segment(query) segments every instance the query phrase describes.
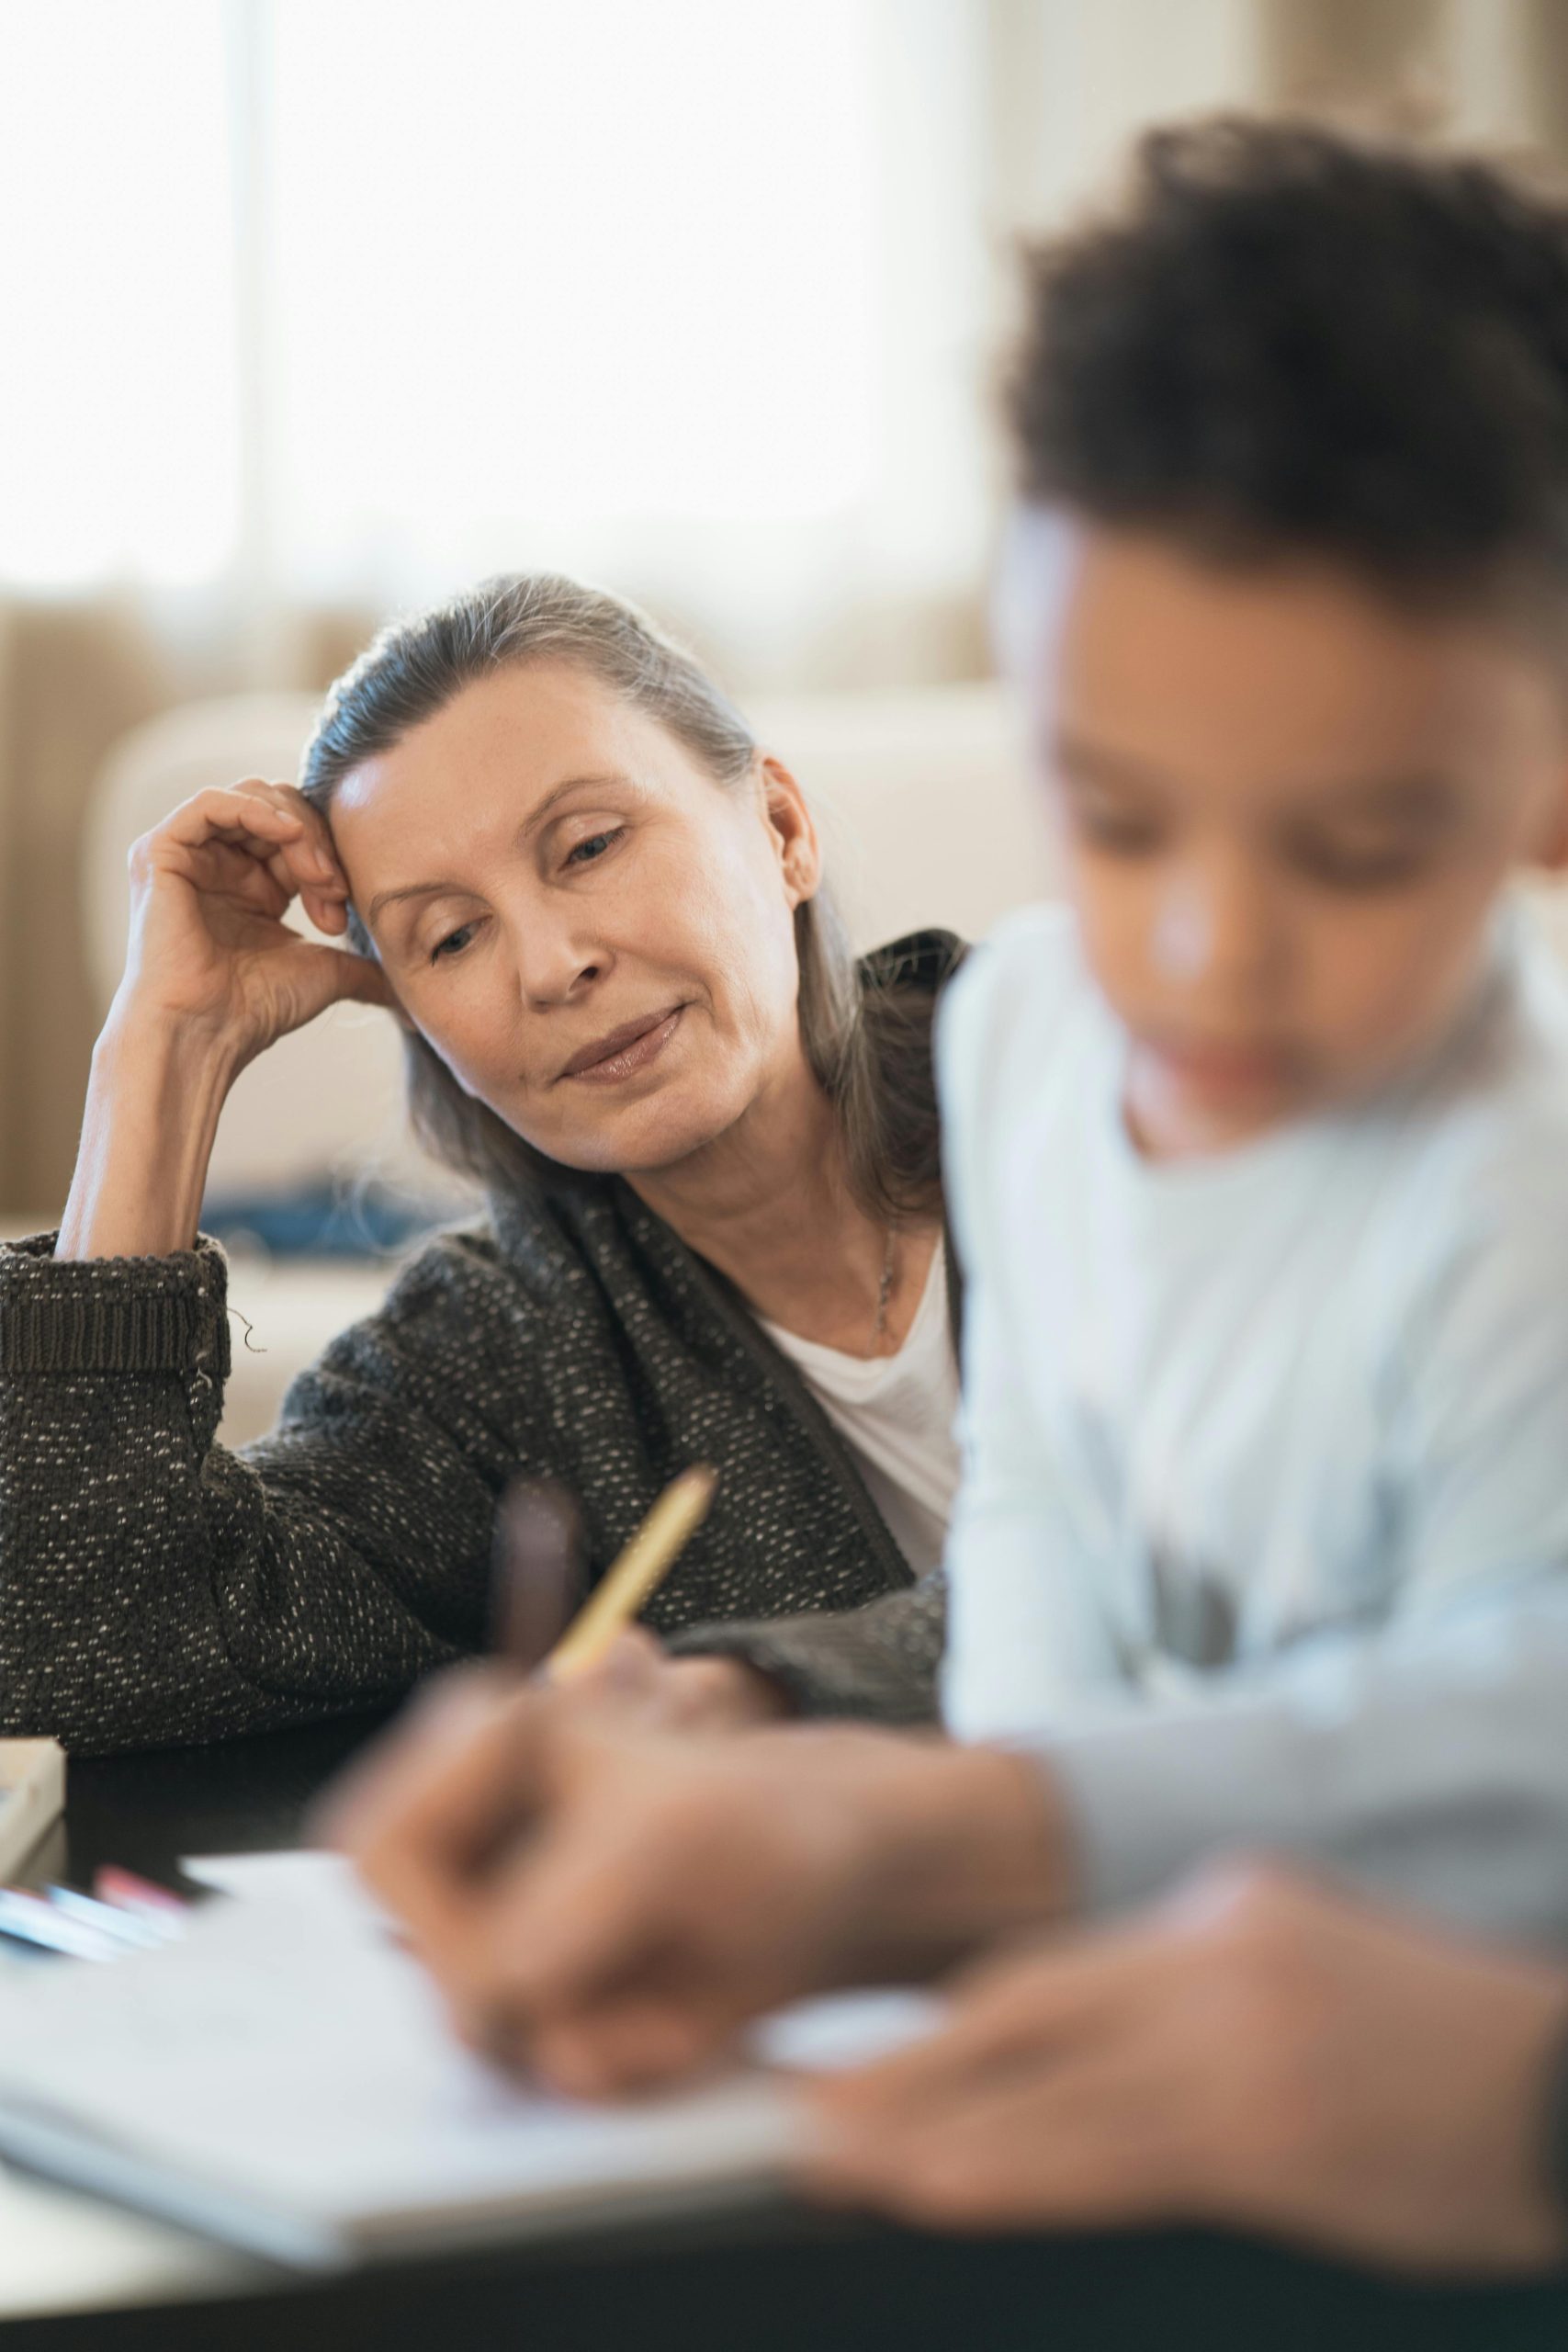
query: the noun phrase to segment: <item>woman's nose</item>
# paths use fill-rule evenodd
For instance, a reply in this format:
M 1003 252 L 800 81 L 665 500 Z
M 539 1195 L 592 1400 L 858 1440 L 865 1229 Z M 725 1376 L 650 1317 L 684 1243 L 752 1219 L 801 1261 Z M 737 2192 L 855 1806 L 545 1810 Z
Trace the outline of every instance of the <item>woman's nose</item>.
M 576 923 L 536 913 L 521 917 L 511 928 L 519 992 L 522 1001 L 533 1009 L 546 1009 L 572 998 L 603 976 L 610 960 L 602 942 L 585 933 Z
M 1222 851 L 1183 861 L 1172 873 L 1156 908 L 1153 945 L 1155 968 L 1172 985 L 1229 998 L 1254 996 L 1269 982 L 1280 945 L 1279 930 L 1268 891 L 1251 861 L 1233 851 Z

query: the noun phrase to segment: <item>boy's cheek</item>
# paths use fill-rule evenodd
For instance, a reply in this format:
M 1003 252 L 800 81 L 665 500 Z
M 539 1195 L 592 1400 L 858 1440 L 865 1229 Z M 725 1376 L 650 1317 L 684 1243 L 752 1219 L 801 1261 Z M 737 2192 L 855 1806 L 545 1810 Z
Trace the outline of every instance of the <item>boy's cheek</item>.
M 1490 911 L 1457 922 L 1425 898 L 1404 908 L 1348 910 L 1314 926 L 1301 1006 L 1300 1038 L 1325 1093 L 1341 1094 L 1379 1082 L 1437 1045 L 1475 984 L 1486 949 Z
M 1066 861 L 1065 888 L 1077 919 L 1086 962 L 1097 984 L 1118 1017 L 1133 1028 L 1147 1014 L 1152 978 L 1150 946 L 1157 919 L 1156 900 L 1147 875 L 1132 865 L 1073 852 Z

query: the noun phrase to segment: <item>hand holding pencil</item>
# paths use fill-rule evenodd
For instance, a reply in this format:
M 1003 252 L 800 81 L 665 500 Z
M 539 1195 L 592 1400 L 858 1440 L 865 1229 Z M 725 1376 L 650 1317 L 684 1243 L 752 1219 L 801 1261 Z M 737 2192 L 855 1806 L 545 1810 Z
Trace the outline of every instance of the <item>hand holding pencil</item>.
M 569 1723 L 600 1720 L 637 1737 L 738 1731 L 769 1720 L 783 1710 L 773 1688 L 738 1661 L 721 1657 L 671 1658 L 636 1621 L 705 1513 L 716 1482 L 714 1472 L 699 1465 L 673 1480 L 584 1603 L 577 1509 L 563 1490 L 543 1481 L 519 1481 L 509 1490 L 498 1516 L 492 1660 L 434 1677 L 394 1725 L 330 1792 L 318 1816 L 317 1837 L 350 1850 L 395 1906 L 427 1922 L 432 1934 L 475 1895 L 482 1868 L 548 1808 L 547 1780 Z
M 839 1724 L 676 1734 L 659 1710 L 639 1705 L 615 1668 L 634 1637 L 629 1625 L 707 1504 L 710 1480 L 678 1481 L 546 1658 L 536 1620 L 523 1657 L 456 1673 L 340 1810 L 336 1836 L 442 1985 L 458 2030 L 485 2052 L 540 2067 L 563 2088 L 585 2094 L 660 2080 L 714 2053 L 749 2016 L 798 1994 L 893 1968 L 939 1966 L 965 1948 L 976 1923 L 1010 1925 L 1055 1895 L 1055 1854 L 1036 1770 L 1025 1760 Z M 535 1496 L 508 1530 L 528 1589 L 570 1588 L 570 1528 Z M 660 1661 L 653 1674 L 674 1678 L 706 1661 Z M 927 1861 L 942 1898 L 929 1897 Z

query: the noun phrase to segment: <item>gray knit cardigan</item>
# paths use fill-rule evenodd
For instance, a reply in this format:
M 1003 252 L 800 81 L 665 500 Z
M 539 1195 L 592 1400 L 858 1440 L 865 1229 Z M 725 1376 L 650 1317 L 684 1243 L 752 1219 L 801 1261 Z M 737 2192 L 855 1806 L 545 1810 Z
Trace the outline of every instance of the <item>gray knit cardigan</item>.
M 225 1259 L 212 1240 L 165 1257 L 56 1262 L 51 1233 L 0 1248 L 0 1734 L 51 1734 L 80 1753 L 195 1741 L 294 1724 L 390 1702 L 430 1669 L 486 1645 L 493 1521 L 502 1489 L 520 1471 L 559 1478 L 581 1500 L 591 1575 L 601 1573 L 673 1474 L 701 1459 L 722 1473 L 713 1510 L 645 1615 L 677 1647 L 740 1654 L 775 1676 L 801 1712 L 929 1721 L 944 1622 L 940 1578 L 916 1585 L 845 1444 L 734 1290 L 618 1181 L 493 1202 L 487 1227 L 440 1236 L 400 1274 L 380 1311 L 348 1329 L 290 1386 L 276 1430 L 234 1453 L 215 1442 L 230 1359 Z M 899 978 L 936 989 L 957 944 L 930 933 L 897 946 Z

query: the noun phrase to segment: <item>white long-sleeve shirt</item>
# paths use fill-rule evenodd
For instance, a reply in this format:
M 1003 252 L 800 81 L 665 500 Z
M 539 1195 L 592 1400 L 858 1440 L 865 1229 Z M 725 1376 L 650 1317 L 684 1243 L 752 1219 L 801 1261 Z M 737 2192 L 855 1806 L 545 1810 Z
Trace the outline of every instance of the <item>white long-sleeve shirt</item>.
M 953 1219 L 966 1270 L 966 1469 L 948 1552 L 952 1602 L 943 1705 L 958 1736 L 1040 1744 L 1068 1793 L 1093 1905 L 1143 1896 L 1207 1851 L 1238 1843 L 1312 1854 L 1460 1917 L 1568 1938 L 1568 979 L 1517 919 L 1501 923 L 1485 979 L 1439 1052 L 1377 1099 L 1204 1160 L 1150 1165 L 1129 1142 L 1121 1108 L 1126 1042 L 1082 965 L 1071 916 L 1044 909 L 1014 919 L 971 958 L 945 1001 L 939 1046 Z

